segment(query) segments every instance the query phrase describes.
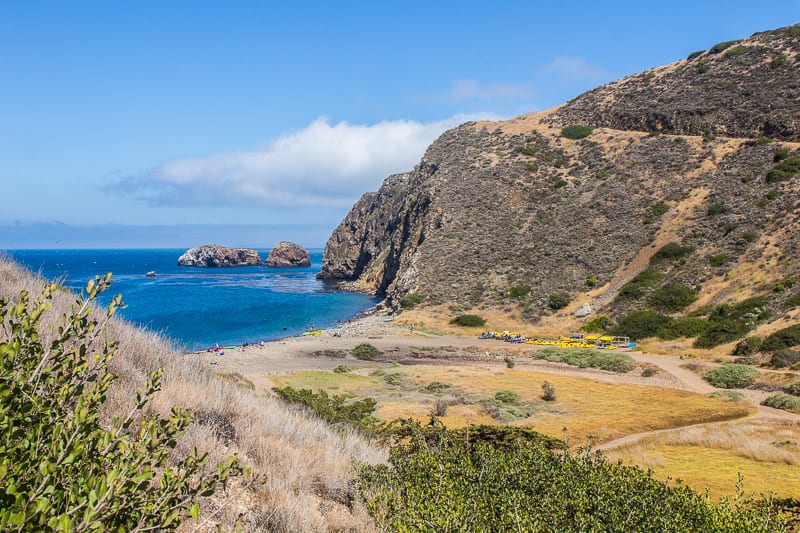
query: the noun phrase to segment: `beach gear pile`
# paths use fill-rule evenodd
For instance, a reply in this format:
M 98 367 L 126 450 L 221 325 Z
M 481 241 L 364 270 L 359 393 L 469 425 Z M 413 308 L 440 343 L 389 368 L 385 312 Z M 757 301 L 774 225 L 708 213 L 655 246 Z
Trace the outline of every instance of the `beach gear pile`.
M 486 339 L 496 339 L 511 343 L 550 346 L 565 348 L 589 348 L 611 350 L 622 348 L 632 348 L 636 345 L 627 337 L 606 336 L 576 334 L 569 337 L 562 337 L 556 340 L 537 338 L 539 337 L 530 338 L 512 331 L 507 330 L 502 332 L 492 331 L 483 333 L 479 338 Z

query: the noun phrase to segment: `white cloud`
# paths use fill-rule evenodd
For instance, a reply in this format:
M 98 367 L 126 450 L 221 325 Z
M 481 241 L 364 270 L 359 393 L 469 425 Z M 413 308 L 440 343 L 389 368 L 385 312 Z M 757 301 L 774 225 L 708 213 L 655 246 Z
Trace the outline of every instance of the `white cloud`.
M 529 88 L 523 85 L 505 84 L 495 84 L 483 86 L 477 80 L 471 79 L 464 79 L 455 81 L 447 94 L 447 100 L 451 102 L 461 102 L 471 100 L 488 100 L 501 99 L 510 100 L 529 99 L 533 98 L 533 93 Z
M 484 113 L 454 116 L 437 122 L 424 123 L 407 120 L 385 121 L 371 125 L 361 125 L 342 122 L 331 124 L 327 117 L 320 117 L 304 129 L 281 136 L 261 149 L 222 153 L 204 157 L 178 159 L 167 163 L 142 176 L 123 179 L 108 187 L 109 192 L 129 196 L 158 205 L 226 205 L 303 206 L 349 206 L 364 192 L 376 190 L 386 176 L 411 169 L 420 159 L 428 145 L 446 130 L 466 121 L 498 117 Z
M 589 64 L 585 59 L 578 57 L 555 57 L 548 66 L 544 68 L 544 72 L 554 73 L 567 80 L 585 80 L 593 82 L 599 82 L 607 80 L 611 78 L 611 73 L 601 67 Z

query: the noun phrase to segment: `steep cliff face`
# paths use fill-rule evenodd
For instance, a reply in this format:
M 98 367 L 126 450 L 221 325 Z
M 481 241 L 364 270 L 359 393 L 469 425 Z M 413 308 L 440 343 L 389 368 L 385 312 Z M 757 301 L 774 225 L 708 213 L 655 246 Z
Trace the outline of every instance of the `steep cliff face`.
M 523 312 L 534 318 L 558 294 L 576 295 L 591 286 L 605 286 L 607 294 L 594 303 L 597 308 L 608 304 L 623 283 L 645 267 L 657 244 L 683 241 L 695 251 L 674 265 L 665 267 L 666 279 L 705 288 L 710 301 L 718 300 L 742 287 L 800 273 L 797 253 L 800 165 L 793 171 L 798 153 L 800 60 L 800 26 L 754 36 L 731 46 L 598 88 L 557 109 L 500 122 L 468 123 L 442 134 L 411 172 L 389 177 L 378 192 L 365 194 L 331 236 L 326 247 L 321 278 L 338 280 L 352 289 L 384 295 L 392 305 L 409 292 L 423 293 L 429 303 L 461 303 L 467 305 L 507 305 L 510 288 L 524 288 Z M 566 138 L 561 128 L 577 124 L 596 126 L 591 134 L 581 139 Z M 749 275 L 739 273 L 745 264 L 755 265 Z M 736 280 L 718 283 L 732 272 Z M 787 172 L 774 174 L 780 164 Z

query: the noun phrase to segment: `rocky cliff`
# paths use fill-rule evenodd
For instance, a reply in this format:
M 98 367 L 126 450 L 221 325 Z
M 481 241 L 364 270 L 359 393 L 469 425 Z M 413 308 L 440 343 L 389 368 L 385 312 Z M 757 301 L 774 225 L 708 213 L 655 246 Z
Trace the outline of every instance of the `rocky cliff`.
M 776 282 L 800 276 L 798 208 L 800 188 L 800 26 L 792 26 L 732 43 L 721 43 L 690 58 L 603 86 L 555 109 L 500 122 L 467 123 L 445 133 L 431 145 L 413 171 L 388 177 L 378 192 L 365 194 L 333 233 L 326 246 L 320 278 L 336 280 L 348 288 L 382 295 L 394 306 L 409 292 L 421 293 L 429 304 L 446 303 L 464 308 L 477 305 L 515 308 L 532 322 L 564 301 L 586 300 L 595 311 L 607 306 L 611 312 L 634 309 L 641 303 L 614 298 L 622 287 L 650 264 L 650 259 L 664 244 L 679 244 L 692 252 L 658 264 L 662 283 L 680 283 L 700 291 L 696 306 L 770 291 Z
M 262 261 L 256 250 L 243 248 L 231 248 L 220 246 L 213 244 L 209 244 L 189 249 L 178 258 L 178 266 L 219 267 L 226 267 L 260 265 Z
M 310 257 L 309 252 L 302 247 L 294 243 L 283 241 L 271 249 L 265 262 L 265 266 L 270 267 L 305 267 L 310 266 Z

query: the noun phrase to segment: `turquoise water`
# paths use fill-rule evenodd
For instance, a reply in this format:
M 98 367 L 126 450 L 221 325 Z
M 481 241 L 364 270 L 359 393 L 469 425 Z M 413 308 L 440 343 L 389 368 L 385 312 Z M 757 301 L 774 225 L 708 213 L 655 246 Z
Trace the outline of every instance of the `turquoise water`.
M 132 323 L 166 334 L 182 349 L 197 349 L 217 345 L 228 345 L 269 340 L 299 334 L 309 328 L 327 327 L 346 320 L 376 304 L 378 299 L 359 294 L 336 291 L 329 285 L 314 278 L 322 266 L 322 250 L 311 250 L 311 267 L 283 269 L 261 267 L 207 268 L 177 266 L 177 260 L 185 249 L 123 250 L 13 250 L 5 252 L 18 262 L 50 279 L 65 279 L 64 284 L 77 292 L 97 274 L 113 273 L 111 289 L 101 299 L 106 303 L 113 295 L 122 294 L 127 307 L 118 313 Z M 149 271 L 156 271 L 156 277 L 150 279 L 144 275 Z M 268 251 L 258 250 L 261 257 L 266 257 Z

